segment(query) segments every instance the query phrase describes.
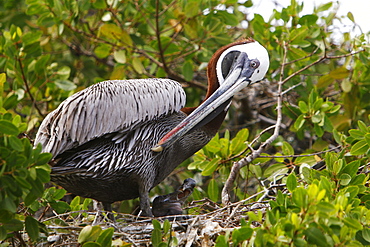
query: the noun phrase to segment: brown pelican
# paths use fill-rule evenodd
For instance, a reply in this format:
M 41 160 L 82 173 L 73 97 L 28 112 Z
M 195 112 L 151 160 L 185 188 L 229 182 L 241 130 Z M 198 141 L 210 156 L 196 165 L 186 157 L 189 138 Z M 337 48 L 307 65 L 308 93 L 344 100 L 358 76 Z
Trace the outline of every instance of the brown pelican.
M 153 216 L 150 208 L 149 191 L 163 180 L 182 162 L 208 143 L 216 133 L 224 119 L 233 95 L 245 87 L 263 79 L 269 67 L 269 58 L 266 49 L 253 39 L 244 39 L 220 48 L 212 57 L 208 65 L 208 90 L 205 99 L 199 107 L 185 108 L 185 93 L 179 83 L 169 79 L 110 80 L 95 84 L 71 96 L 61 103 L 58 108 L 48 114 L 40 126 L 34 144 L 42 144 L 42 152 L 49 152 L 53 154 L 52 180 L 74 194 L 101 201 L 106 209 L 110 209 L 110 203 L 140 197 L 140 207 L 144 215 Z
M 152 208 L 152 212 L 155 217 L 167 216 L 172 215 L 182 215 L 182 206 L 187 198 L 191 195 L 196 184 L 194 179 L 189 178 L 184 180 L 183 184 L 175 191 L 169 194 L 165 195 L 157 196 L 153 201 Z

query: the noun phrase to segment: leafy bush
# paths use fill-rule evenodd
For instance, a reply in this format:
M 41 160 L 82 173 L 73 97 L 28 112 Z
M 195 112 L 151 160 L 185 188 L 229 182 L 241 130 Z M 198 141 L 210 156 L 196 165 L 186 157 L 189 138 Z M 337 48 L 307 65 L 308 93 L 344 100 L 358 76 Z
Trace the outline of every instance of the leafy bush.
M 39 231 L 46 231 L 45 227 L 30 215 L 26 214 L 19 214 L 18 207 L 20 203 L 24 210 L 30 206 L 35 200 L 43 195 L 44 189 L 44 183 L 49 182 L 49 178 L 50 168 L 47 163 L 51 158 L 51 154 L 45 153 L 40 153 L 42 147 L 38 147 L 34 149 L 29 139 L 25 137 L 20 139 L 21 133 L 26 130 L 27 124 L 22 121 L 20 115 L 13 114 L 6 109 L 6 101 L 0 100 L 0 155 L 1 159 L 0 186 L 0 241 L 9 237 L 7 234 L 25 229 L 32 240 L 37 240 L 39 236 Z M 6 77 L 3 72 L 0 76 L 0 93 L 3 94 L 4 84 L 6 81 Z

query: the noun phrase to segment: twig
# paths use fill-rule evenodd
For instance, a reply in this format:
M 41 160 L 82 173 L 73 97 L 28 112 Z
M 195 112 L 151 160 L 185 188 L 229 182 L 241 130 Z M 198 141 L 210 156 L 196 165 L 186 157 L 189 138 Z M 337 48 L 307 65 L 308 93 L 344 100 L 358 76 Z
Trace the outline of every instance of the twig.
M 39 115 L 43 118 L 46 116 L 41 112 L 41 111 L 38 106 L 37 107 L 36 101 L 33 96 L 31 92 L 31 90 L 29 86 L 28 81 L 25 75 L 22 62 L 20 57 L 17 57 L 17 61 L 18 61 L 22 77 L 22 79 L 25 85 L 27 94 L 28 94 L 31 100 L 33 105 L 37 111 Z
M 289 158 L 306 157 L 318 155 L 329 152 L 336 150 L 341 148 L 341 146 L 338 146 L 327 150 L 314 153 L 310 154 L 306 154 L 292 155 L 282 155 L 278 156 L 270 155 L 261 155 L 258 157 L 265 158 Z
M 164 54 L 164 50 L 162 46 L 160 34 L 159 25 L 159 0 L 156 0 L 156 6 L 155 23 L 155 31 L 158 44 L 158 48 L 160 57 L 163 67 L 164 71 L 168 74 L 168 67 L 165 60 Z
M 342 58 L 354 55 L 364 51 L 365 50 L 360 50 L 358 51 L 349 53 L 341 55 L 332 56 L 328 56 L 326 53 L 315 61 L 313 63 L 309 64 L 293 73 L 289 76 L 285 78 L 282 82 L 282 84 L 284 84 L 288 81 L 295 76 L 299 74 L 305 70 L 323 61 L 326 59 L 335 59 Z M 283 72 L 283 67 L 282 70 Z
M 301 82 L 297 84 L 290 87 L 282 92 L 282 95 L 284 95 L 288 93 L 290 91 L 303 84 L 303 82 Z

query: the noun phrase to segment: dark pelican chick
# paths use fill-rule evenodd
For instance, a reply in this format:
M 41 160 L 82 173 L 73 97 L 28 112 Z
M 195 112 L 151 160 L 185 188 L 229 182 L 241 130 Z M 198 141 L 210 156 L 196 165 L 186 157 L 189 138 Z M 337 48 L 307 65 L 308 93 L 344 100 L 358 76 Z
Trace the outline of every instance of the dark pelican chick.
M 182 207 L 185 201 L 192 193 L 196 183 L 194 179 L 189 178 L 184 180 L 183 184 L 175 191 L 169 194 L 165 195 L 157 196 L 153 201 L 152 208 L 152 212 L 155 217 L 167 216 L 172 215 L 181 215 L 183 211 Z
M 208 65 L 208 89 L 205 100 L 199 107 L 185 108 L 185 93 L 179 83 L 169 79 L 112 80 L 95 84 L 71 96 L 61 103 L 58 108 L 47 115 L 40 127 L 35 140 L 35 145 L 42 144 L 42 152 L 49 152 L 53 154 L 52 180 L 73 194 L 98 200 L 108 209 L 111 203 L 139 197 L 143 215 L 152 216 L 150 208 L 149 191 L 163 180 L 181 163 L 207 144 L 216 133 L 225 117 L 233 95 L 245 87 L 262 79 L 268 70 L 269 60 L 267 50 L 252 39 L 244 39 L 220 48 L 213 56 Z

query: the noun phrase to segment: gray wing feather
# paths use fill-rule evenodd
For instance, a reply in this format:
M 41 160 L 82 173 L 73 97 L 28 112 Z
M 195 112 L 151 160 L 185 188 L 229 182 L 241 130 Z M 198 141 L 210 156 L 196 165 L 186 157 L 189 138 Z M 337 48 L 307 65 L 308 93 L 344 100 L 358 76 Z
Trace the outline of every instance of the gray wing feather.
M 43 146 L 42 152 L 51 152 L 54 157 L 67 150 L 83 144 L 95 138 L 114 132 L 123 132 L 131 130 L 143 123 L 157 118 L 162 115 L 180 111 L 180 109 L 184 107 L 186 99 L 185 93 L 178 82 L 168 79 L 139 79 L 137 80 L 118 80 L 106 81 L 96 84 L 77 93 L 68 98 L 59 105 L 57 109 L 48 114 L 42 123 L 36 136 L 35 145 L 39 143 Z

